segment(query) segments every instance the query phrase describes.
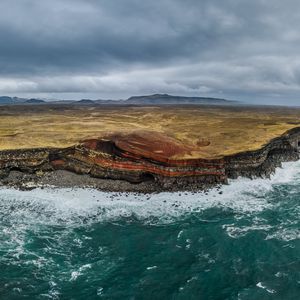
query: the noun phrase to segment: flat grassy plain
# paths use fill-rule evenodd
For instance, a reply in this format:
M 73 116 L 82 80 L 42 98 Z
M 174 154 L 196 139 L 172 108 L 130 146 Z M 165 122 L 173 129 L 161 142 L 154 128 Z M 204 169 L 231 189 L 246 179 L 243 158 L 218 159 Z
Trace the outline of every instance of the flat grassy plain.
M 300 108 L 270 107 L 248 107 L 238 106 L 234 107 L 200 106 L 173 106 L 153 107 L 115 106 L 74 106 L 61 104 L 57 105 L 0 106 L 0 150 L 48 147 L 61 148 L 71 146 L 84 139 L 101 137 L 114 132 L 129 133 L 135 131 L 155 131 L 174 138 L 193 149 L 189 154 L 185 154 L 184 157 L 172 157 L 177 159 L 190 158 L 216 158 L 239 152 L 258 149 L 272 139 L 281 135 L 288 130 L 300 126 Z

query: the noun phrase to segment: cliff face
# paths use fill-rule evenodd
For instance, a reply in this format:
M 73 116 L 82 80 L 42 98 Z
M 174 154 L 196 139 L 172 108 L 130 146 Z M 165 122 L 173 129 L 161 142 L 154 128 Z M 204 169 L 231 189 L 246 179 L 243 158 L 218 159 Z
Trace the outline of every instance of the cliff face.
M 224 164 L 223 160 L 187 160 L 173 159 L 171 158 L 185 153 L 189 153 L 192 149 L 179 143 L 174 139 L 158 133 L 148 132 L 134 133 L 126 135 L 118 134 L 107 136 L 100 139 L 95 139 L 87 140 L 73 147 L 54 152 L 49 157 L 52 168 L 57 169 L 63 169 L 82 174 L 89 174 L 94 177 L 104 178 L 119 179 L 135 183 L 139 183 L 145 181 L 155 181 L 159 185 L 167 188 L 173 184 L 184 185 L 190 183 L 222 183 L 226 182 Z
M 254 178 L 252 177 L 267 177 L 275 171 L 275 168 L 281 166 L 281 162 L 294 161 L 299 160 L 299 154 L 300 128 L 296 128 L 291 130 L 290 130 L 281 136 L 272 140 L 266 145 L 259 150 L 240 153 L 225 157 L 226 175 L 229 178 L 236 178 L 239 176 Z
M 199 189 L 216 184 L 226 183 L 228 178 L 235 178 L 239 176 L 254 177 L 262 177 L 269 176 L 283 161 L 293 161 L 299 159 L 298 148 L 298 142 L 300 138 L 300 128 L 296 128 L 273 140 L 258 151 L 244 152 L 218 159 L 207 160 L 203 159 L 175 159 L 193 150 L 188 146 L 182 145 L 175 139 L 157 133 L 149 132 L 126 134 L 113 134 L 97 139 L 85 140 L 72 147 L 61 149 L 37 149 L 0 151 L 0 177 L 5 178 L 13 170 L 34 174 L 38 171 L 45 171 L 66 170 L 79 174 L 87 174 L 92 177 L 123 180 L 133 183 L 139 183 L 149 181 L 155 182 L 159 189 L 183 189 L 189 186 Z

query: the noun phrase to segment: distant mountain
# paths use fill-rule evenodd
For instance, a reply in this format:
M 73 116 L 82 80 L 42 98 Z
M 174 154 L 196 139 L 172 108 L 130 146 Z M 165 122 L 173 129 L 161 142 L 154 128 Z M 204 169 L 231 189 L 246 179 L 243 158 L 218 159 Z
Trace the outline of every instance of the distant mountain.
M 96 103 L 92 100 L 87 99 L 83 99 L 81 100 L 72 102 L 75 104 L 80 104 L 87 105 L 94 104 Z
M 44 103 L 46 102 L 40 99 L 31 98 L 31 99 L 22 98 L 14 97 L 4 96 L 0 96 L 0 105 L 8 105 L 25 104 L 39 104 Z
M 0 104 L 13 104 L 14 102 L 13 98 L 6 96 L 1 96 L 0 99 Z
M 220 98 L 200 97 L 195 97 L 177 96 L 166 94 L 152 94 L 154 95 L 133 96 L 125 100 L 97 100 L 83 99 L 78 101 L 70 100 L 49 100 L 45 101 L 41 99 L 33 98 L 30 99 L 4 96 L 0 97 L 0 105 L 35 104 L 53 104 L 57 105 L 61 104 L 69 105 L 67 104 L 78 105 L 142 105 L 140 106 L 149 105 L 182 105 L 186 104 L 191 105 L 233 105 L 238 103 L 237 101 L 233 101 Z
M 201 97 L 193 97 L 179 96 L 175 96 L 167 94 L 152 94 L 154 95 L 139 96 L 135 96 L 131 97 L 124 101 L 128 104 L 145 105 L 156 105 L 179 104 L 231 104 L 236 103 L 236 101 L 232 101 L 224 99 L 219 98 Z
M 23 103 L 34 104 L 38 104 L 45 103 L 45 101 L 40 99 L 38 99 L 32 98 L 27 100 Z

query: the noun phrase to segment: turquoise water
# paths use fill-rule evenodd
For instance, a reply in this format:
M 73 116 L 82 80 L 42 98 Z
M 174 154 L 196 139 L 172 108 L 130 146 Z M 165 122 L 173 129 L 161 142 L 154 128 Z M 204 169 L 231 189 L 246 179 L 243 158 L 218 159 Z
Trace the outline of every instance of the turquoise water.
M 0 299 L 246 299 L 300 299 L 300 162 L 286 164 L 269 180 L 257 180 L 237 179 L 221 189 L 222 193 L 217 190 L 204 194 L 181 193 L 146 196 L 108 194 L 92 190 L 48 189 L 23 192 L 10 189 L 0 189 Z

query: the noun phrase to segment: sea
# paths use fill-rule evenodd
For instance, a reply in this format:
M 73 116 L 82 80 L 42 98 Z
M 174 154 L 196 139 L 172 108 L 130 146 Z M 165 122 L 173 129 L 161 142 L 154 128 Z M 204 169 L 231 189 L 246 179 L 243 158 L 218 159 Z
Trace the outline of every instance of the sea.
M 194 299 L 215 300 L 220 299 L 259 300 L 268 299 L 293 300 L 300 299 L 300 162 L 285 163 L 270 179 L 237 179 L 222 187 L 205 193 L 162 193 L 150 195 L 107 193 L 90 189 L 66 189 L 48 188 L 25 191 L 4 188 L 0 188 L 0 299 L 152 299 Z

